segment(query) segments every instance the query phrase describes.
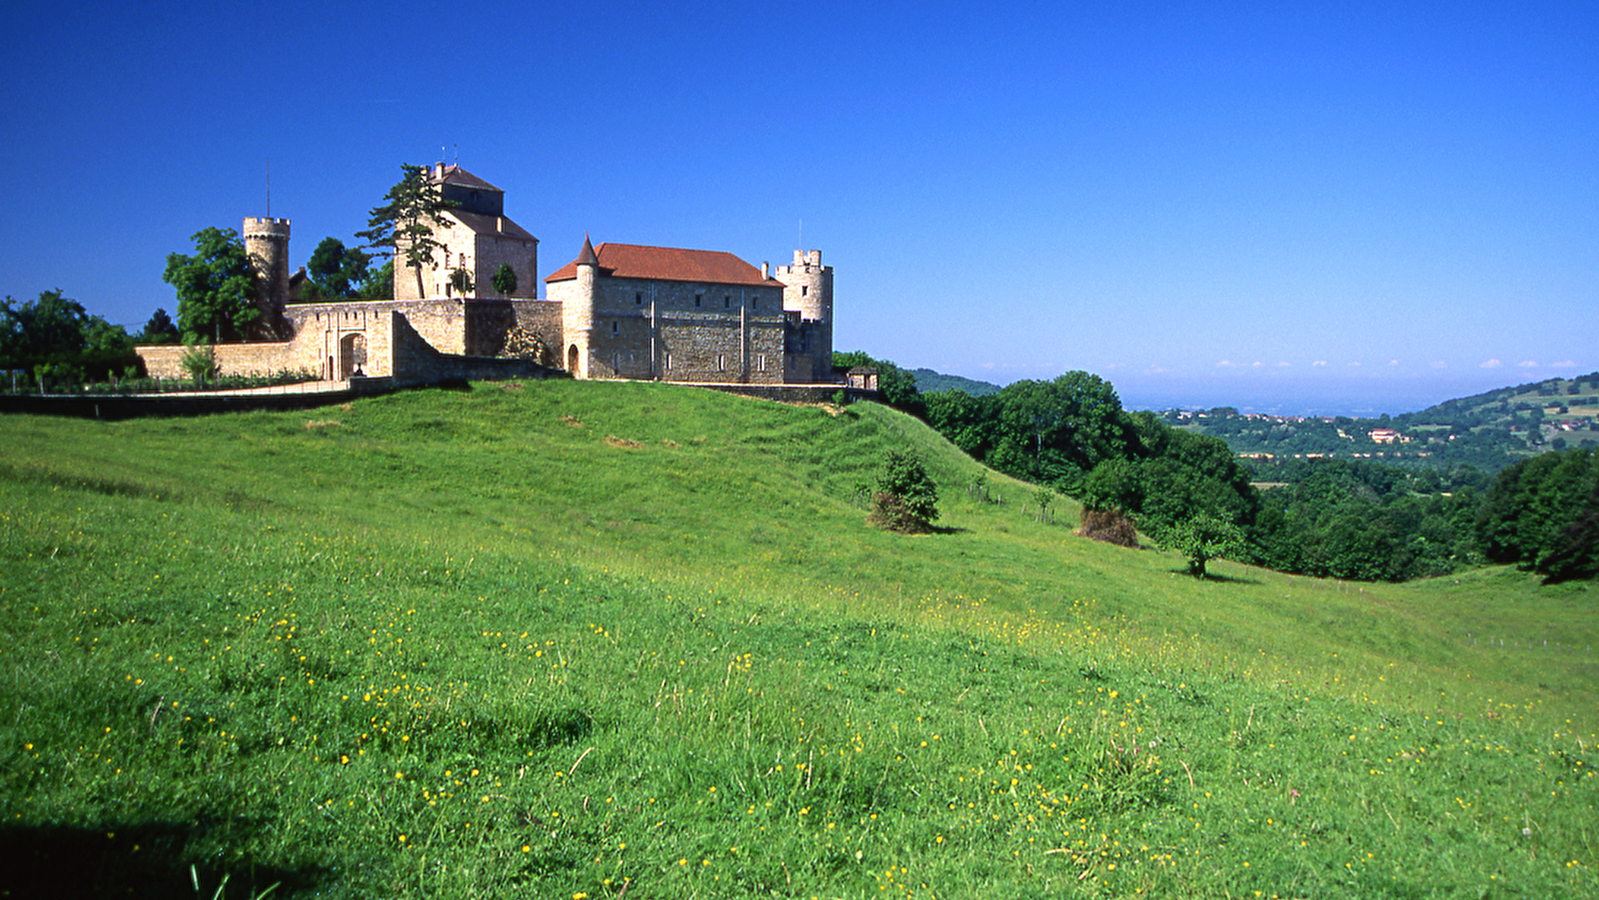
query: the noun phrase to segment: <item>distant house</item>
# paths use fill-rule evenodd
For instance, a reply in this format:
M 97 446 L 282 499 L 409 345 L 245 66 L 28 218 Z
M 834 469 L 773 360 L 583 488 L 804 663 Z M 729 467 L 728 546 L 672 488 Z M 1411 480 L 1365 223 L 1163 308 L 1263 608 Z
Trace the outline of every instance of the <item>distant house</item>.
M 1374 443 L 1383 444 L 1392 444 L 1401 440 L 1401 435 L 1397 430 L 1384 428 L 1382 429 L 1374 429 L 1368 432 L 1368 436 Z

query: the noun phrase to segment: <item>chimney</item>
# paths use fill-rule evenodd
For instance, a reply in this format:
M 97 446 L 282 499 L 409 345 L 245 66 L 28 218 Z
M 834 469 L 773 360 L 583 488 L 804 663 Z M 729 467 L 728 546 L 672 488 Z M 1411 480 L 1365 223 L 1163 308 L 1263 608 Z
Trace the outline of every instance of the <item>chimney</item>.
M 497 232 L 504 233 L 504 221 L 505 221 L 503 216 L 497 217 L 496 228 Z
M 762 279 L 765 280 L 770 280 L 770 265 L 769 261 L 763 261 L 761 269 Z

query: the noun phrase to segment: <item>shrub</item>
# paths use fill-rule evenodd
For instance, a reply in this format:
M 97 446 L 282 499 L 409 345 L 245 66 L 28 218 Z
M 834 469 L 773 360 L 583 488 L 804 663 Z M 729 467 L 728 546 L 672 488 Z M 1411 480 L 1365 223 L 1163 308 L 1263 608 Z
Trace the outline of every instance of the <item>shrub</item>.
M 906 499 L 890 493 L 880 491 L 873 494 L 872 501 L 872 511 L 869 518 L 872 525 L 892 531 L 905 534 L 926 533 L 931 527 L 929 522 L 914 513 Z
M 1077 534 L 1091 539 L 1114 544 L 1121 547 L 1135 548 L 1139 546 L 1134 520 L 1128 515 L 1115 508 L 1096 510 L 1084 508 L 1082 524 Z
M 873 495 L 871 521 L 877 525 L 900 533 L 919 533 L 931 530 L 931 524 L 938 516 L 936 486 L 918 457 L 898 451 L 889 451 L 876 483 L 876 491 Z

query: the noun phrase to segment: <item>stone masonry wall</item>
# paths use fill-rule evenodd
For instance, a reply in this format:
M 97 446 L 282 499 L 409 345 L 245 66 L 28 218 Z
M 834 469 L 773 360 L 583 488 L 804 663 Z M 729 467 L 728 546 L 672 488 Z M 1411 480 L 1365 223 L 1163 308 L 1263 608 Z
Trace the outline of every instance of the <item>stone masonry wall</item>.
M 270 375 L 285 371 L 298 371 L 315 367 L 294 365 L 295 358 L 286 342 L 227 344 L 216 345 L 213 349 L 213 365 L 225 375 Z M 191 376 L 182 366 L 181 359 L 191 348 L 180 345 L 142 345 L 135 348 L 149 377 L 165 379 L 187 379 Z
M 591 337 L 588 351 L 589 377 L 657 378 L 670 381 L 756 383 L 781 383 L 784 379 L 784 321 L 781 286 L 737 286 L 630 279 L 597 278 L 595 289 Z
M 538 286 L 537 242 L 501 234 L 480 234 L 476 237 L 474 251 L 468 257 L 469 270 L 474 273 L 475 296 L 482 299 L 536 299 Z M 493 288 L 493 278 L 502 263 L 508 263 L 516 275 L 517 287 L 512 294 L 502 298 Z

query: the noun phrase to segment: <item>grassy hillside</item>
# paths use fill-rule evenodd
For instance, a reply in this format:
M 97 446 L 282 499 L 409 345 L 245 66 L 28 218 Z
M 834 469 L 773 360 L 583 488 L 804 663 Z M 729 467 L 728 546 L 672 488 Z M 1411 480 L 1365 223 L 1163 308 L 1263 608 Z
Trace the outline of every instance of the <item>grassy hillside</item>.
M 0 889 L 23 895 L 204 896 L 227 877 L 227 896 L 354 896 L 825 897 L 936 896 L 1574 896 L 1594 893 L 1599 621 L 1586 585 L 1548 589 L 1513 571 L 1489 570 L 1446 582 L 1361 589 L 1222 565 L 1218 581 L 1193 582 L 1175 557 L 1089 543 L 1021 508 L 1031 489 L 987 474 L 1003 504 L 976 504 L 966 490 L 981 471 L 917 421 L 869 404 L 837 414 L 660 385 L 555 382 L 393 395 L 317 412 L 109 423 L 7 417 L 0 437 Z M 855 499 L 887 446 L 919 449 L 943 490 L 943 533 L 910 539 L 870 530 Z

